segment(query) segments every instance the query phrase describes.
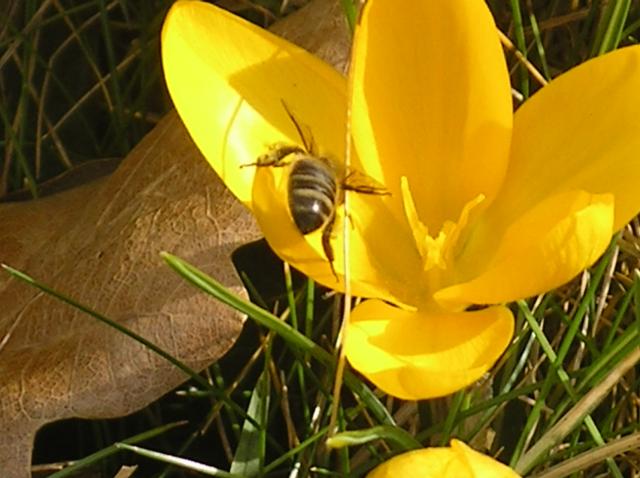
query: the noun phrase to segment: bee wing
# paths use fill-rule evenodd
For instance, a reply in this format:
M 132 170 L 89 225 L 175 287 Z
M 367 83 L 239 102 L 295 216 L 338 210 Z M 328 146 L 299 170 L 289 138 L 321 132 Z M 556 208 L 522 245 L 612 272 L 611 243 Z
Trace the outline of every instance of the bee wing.
M 343 182 L 343 189 L 357 192 L 365 194 L 384 195 L 390 195 L 390 193 L 384 185 L 378 181 L 362 172 L 355 170 L 349 170 L 345 176 Z
M 313 155 L 317 154 L 315 141 L 313 135 L 309 126 L 302 122 L 298 120 L 284 100 L 281 100 L 283 106 L 287 114 L 294 125 L 299 136 L 305 149 L 309 154 Z

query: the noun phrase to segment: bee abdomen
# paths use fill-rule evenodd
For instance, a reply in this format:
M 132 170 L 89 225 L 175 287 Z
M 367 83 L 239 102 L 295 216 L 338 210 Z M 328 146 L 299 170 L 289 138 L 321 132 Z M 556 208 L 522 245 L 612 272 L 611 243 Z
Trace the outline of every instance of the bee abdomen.
M 293 220 L 302 234 L 308 234 L 320 228 L 332 217 L 334 211 L 336 198 L 336 183 L 335 174 L 328 164 L 318 159 L 312 158 L 304 158 L 294 162 L 289 178 L 289 206 Z

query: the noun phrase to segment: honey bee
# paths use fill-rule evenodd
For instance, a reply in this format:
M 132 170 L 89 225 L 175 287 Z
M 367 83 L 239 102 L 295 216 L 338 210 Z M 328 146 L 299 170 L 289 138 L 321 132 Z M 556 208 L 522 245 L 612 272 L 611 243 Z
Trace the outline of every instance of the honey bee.
M 243 166 L 270 167 L 291 166 L 288 181 L 288 209 L 296 227 L 303 236 L 322 228 L 322 246 L 334 277 L 338 280 L 334 267 L 334 253 L 331 243 L 331 239 L 336 217 L 336 209 L 344 201 L 344 191 L 352 191 L 364 194 L 379 195 L 389 195 L 388 190 L 373 179 L 362 173 L 351 171 L 342 175 L 338 166 L 327 157 L 318 155 L 313 137 L 308 127 L 299 122 L 283 100 L 283 106 L 288 116 L 293 123 L 302 142 L 302 146 L 296 145 L 278 144 L 271 147 L 269 152 L 259 157 L 256 162 Z

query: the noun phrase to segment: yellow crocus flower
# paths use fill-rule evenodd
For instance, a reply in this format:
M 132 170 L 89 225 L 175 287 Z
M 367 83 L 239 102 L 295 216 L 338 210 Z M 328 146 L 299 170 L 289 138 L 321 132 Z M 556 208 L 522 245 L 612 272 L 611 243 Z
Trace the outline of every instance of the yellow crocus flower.
M 345 346 L 349 363 L 386 392 L 401 398 L 418 399 L 447 395 L 479 379 L 495 362 L 512 339 L 513 314 L 502 304 L 548 291 L 568 281 L 602 255 L 612 235 L 640 210 L 640 47 L 628 47 L 584 63 L 551 82 L 513 113 L 507 67 L 491 15 L 483 0 L 368 1 L 355 32 L 351 74 L 348 79 L 303 50 L 216 7 L 198 1 L 177 1 L 166 18 L 162 36 L 162 53 L 166 80 L 173 102 L 196 144 L 229 188 L 255 215 L 270 245 L 280 257 L 322 284 L 343 291 L 343 210 L 339 207 L 332 242 L 337 282 L 322 246 L 321 229 L 303 237 L 294 224 L 287 202 L 288 167 L 241 167 L 254 162 L 277 144 L 300 145 L 302 140 L 284 105 L 310 130 L 320 154 L 342 164 L 348 130 L 352 139 L 351 167 L 384 185 L 391 194 L 386 196 L 350 193 L 349 277 L 353 294 L 368 298 L 352 311 Z
M 458 440 L 451 440 L 451 447 L 425 448 L 404 453 L 396 456 L 377 467 L 368 474 L 366 478 L 516 478 L 520 477 L 513 470 L 489 457 L 473 450 Z

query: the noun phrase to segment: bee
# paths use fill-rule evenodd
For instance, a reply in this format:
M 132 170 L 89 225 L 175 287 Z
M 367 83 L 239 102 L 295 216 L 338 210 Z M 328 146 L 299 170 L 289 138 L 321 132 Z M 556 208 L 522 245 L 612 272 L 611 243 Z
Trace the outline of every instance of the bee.
M 247 164 L 242 166 L 271 167 L 290 166 L 287 189 L 289 212 L 298 231 L 304 236 L 322 228 L 322 246 L 334 277 L 338 280 L 333 264 L 335 257 L 331 242 L 332 233 L 336 218 L 336 209 L 344 201 L 344 191 L 352 191 L 364 194 L 379 195 L 390 195 L 387 189 L 362 173 L 351 171 L 347 174 L 340 174 L 340 168 L 327 157 L 321 156 L 317 153 L 315 142 L 309 128 L 297 120 L 284 101 L 283 106 L 288 116 L 294 125 L 303 145 L 295 145 L 279 144 L 272 146 L 269 152 L 259 157 L 255 163 Z

